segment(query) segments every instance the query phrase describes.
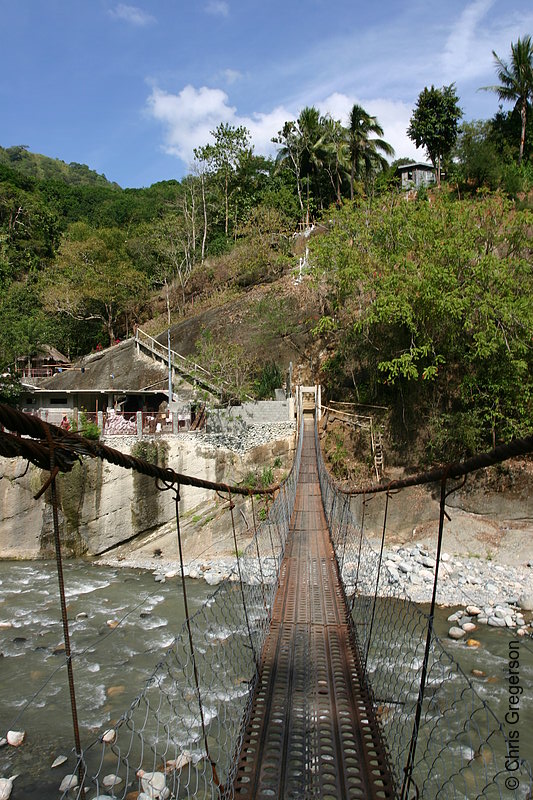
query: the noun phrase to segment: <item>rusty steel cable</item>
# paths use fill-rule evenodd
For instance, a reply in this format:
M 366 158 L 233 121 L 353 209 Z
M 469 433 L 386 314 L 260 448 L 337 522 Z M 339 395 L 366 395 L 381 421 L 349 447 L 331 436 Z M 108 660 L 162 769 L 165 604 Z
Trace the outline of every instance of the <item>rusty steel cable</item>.
M 359 489 L 347 488 L 337 485 L 336 488 L 339 493 L 350 495 L 357 495 L 372 494 L 391 491 L 424 484 L 440 482 L 444 477 L 455 479 L 476 471 L 502 462 L 514 457 L 526 455 L 533 453 L 533 434 L 501 445 L 488 452 L 477 454 L 462 461 L 455 461 L 406 478 L 391 481 L 378 484 L 372 484 Z
M 201 691 L 193 636 L 190 616 L 188 604 L 188 599 L 184 568 L 184 564 L 179 511 L 180 494 L 178 485 L 175 490 L 176 527 L 183 597 L 185 617 L 185 624 L 187 629 L 190 651 L 193 667 L 194 680 L 200 715 L 202 735 L 205 749 L 205 754 L 211 766 L 214 785 L 220 787 L 220 782 L 216 768 L 216 764 L 210 753 L 209 745 L 206 727 L 204 710 Z
M 64 642 L 72 720 L 76 756 L 78 763 L 78 784 L 82 790 L 86 771 L 83 762 L 75 688 L 72 660 L 69 628 L 62 560 L 60 535 L 59 530 L 58 503 L 56 480 L 55 453 L 55 448 L 49 431 L 45 429 L 49 445 L 50 457 L 50 484 L 54 539 L 55 553 L 63 634 Z
M 59 427 L 44 422 L 37 417 L 24 413 L 4 404 L 0 404 L 0 424 L 18 436 L 0 431 L 0 455 L 23 457 L 43 469 L 49 469 L 50 457 L 50 448 L 47 436 L 47 429 L 54 443 L 55 462 L 62 472 L 69 472 L 81 455 L 96 457 L 121 467 L 134 470 L 167 483 L 216 490 L 227 491 L 227 484 L 210 481 L 178 473 L 170 468 L 163 468 L 132 455 L 123 453 L 100 442 L 87 439 L 77 434 L 65 431 Z M 277 485 L 272 487 L 253 489 L 254 494 L 273 495 L 281 488 Z M 235 494 L 249 496 L 252 489 L 232 485 L 230 490 Z M 19 438 L 19 435 L 32 437 L 34 441 Z

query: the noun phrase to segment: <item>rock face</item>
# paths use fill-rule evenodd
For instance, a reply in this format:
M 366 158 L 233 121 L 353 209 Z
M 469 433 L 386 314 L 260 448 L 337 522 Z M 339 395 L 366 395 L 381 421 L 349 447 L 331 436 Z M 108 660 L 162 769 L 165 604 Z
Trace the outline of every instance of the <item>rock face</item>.
M 60 534 L 65 556 L 97 555 L 124 542 L 141 533 L 148 534 L 174 521 L 175 509 L 173 492 L 160 492 L 151 478 L 97 459 L 86 458 L 69 473 L 58 477 Z M 253 466 L 261 467 L 279 457 L 286 468 L 290 464 L 294 447 L 294 423 L 277 423 L 256 427 L 234 442 L 231 436 L 223 434 L 204 435 L 186 434 L 166 438 L 165 464 L 177 472 L 216 482 L 238 483 Z M 53 554 L 53 526 L 49 491 L 37 502 L 33 498 L 49 475 L 31 465 L 25 475 L 26 463 L 21 459 L 1 459 L 0 463 L 0 472 L 4 477 L 0 484 L 0 558 L 31 559 L 49 557 Z M 180 512 L 183 516 L 213 496 L 212 491 L 182 486 Z M 128 454 L 138 442 L 132 438 L 114 437 L 111 446 Z

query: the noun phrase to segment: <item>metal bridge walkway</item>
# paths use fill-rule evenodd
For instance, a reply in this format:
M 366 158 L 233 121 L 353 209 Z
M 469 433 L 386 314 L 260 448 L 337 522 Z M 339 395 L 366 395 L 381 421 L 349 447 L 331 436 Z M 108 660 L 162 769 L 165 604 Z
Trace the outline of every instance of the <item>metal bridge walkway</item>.
M 347 622 L 347 609 L 324 514 L 318 478 L 314 439 L 313 419 L 305 421 L 302 457 L 294 512 L 285 554 L 281 567 L 280 582 L 274 605 L 270 632 L 265 645 L 258 683 L 240 757 L 235 785 L 235 796 L 239 798 L 321 798 L 335 800 L 342 798 L 390 798 L 394 795 L 378 727 L 363 683 L 361 666 Z

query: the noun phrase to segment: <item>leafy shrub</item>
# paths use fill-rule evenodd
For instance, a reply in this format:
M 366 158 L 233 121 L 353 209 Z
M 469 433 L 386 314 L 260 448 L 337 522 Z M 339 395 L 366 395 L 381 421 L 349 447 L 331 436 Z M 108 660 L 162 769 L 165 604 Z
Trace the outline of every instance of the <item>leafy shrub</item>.
M 256 396 L 260 399 L 270 399 L 274 397 L 276 389 L 282 386 L 283 382 L 283 376 L 279 365 L 274 362 L 270 362 L 265 364 L 255 382 L 254 387 Z
M 96 422 L 88 418 L 87 413 L 83 410 L 79 412 L 78 419 L 73 418 L 70 420 L 71 430 L 78 433 L 85 438 L 93 440 L 98 440 L 101 435 L 101 431 Z

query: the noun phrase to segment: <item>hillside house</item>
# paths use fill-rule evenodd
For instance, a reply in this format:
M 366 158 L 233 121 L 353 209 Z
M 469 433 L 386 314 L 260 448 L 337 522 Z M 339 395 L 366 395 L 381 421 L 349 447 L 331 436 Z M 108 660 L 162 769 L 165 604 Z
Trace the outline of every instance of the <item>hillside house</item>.
M 401 189 L 405 191 L 416 190 L 423 186 L 427 186 L 436 182 L 435 171 L 432 165 L 424 162 L 414 162 L 407 164 L 396 167 L 401 179 Z
M 103 351 L 90 354 L 75 363 L 45 374 L 35 370 L 24 375 L 21 380 L 24 390 L 19 404 L 23 411 L 36 414 L 53 424 L 59 425 L 64 416 L 74 420 L 82 410 L 87 417 L 96 421 L 105 433 L 138 433 L 141 418 L 143 432 L 158 433 L 166 430 L 170 432 L 189 426 L 191 403 L 195 400 L 193 387 L 183 382 L 177 388 L 179 395 L 173 395 L 173 415 L 168 408 L 168 370 L 152 359 L 139 355 L 135 347 L 134 340 L 130 339 Z

